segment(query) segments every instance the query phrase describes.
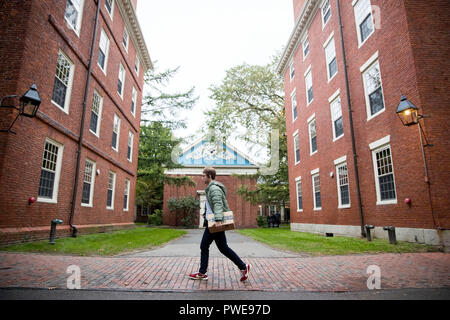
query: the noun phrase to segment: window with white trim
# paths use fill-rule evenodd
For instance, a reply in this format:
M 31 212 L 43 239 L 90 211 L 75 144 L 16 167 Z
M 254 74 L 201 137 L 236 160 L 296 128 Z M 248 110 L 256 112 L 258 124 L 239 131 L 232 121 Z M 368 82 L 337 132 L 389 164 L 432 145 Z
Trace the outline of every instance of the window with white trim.
M 325 50 L 326 61 L 327 65 L 327 69 L 328 81 L 329 81 L 337 74 L 338 68 L 337 70 L 337 65 L 336 54 L 334 37 L 332 37 L 328 42 L 326 45 Z
M 98 60 L 98 64 L 99 66 L 105 74 L 106 76 L 107 65 L 109 53 L 109 46 L 110 42 L 108 37 L 104 30 L 102 29 L 101 31 L 99 47 Z
M 299 135 L 298 133 L 294 135 L 294 154 L 295 164 L 298 164 L 300 161 L 300 146 L 299 139 Z
M 331 102 L 330 106 L 331 110 L 332 123 L 333 135 L 333 141 L 336 140 L 344 135 L 343 122 L 342 110 L 341 105 L 341 100 L 339 96 L 335 99 L 335 100 Z
M 120 127 L 120 119 L 115 113 L 114 118 L 113 126 L 112 143 L 112 148 L 116 151 L 118 152 L 119 146 Z
M 135 112 L 137 101 L 137 90 L 133 87 L 132 95 L 131 108 L 131 112 L 133 116 L 135 116 Z
M 295 75 L 295 68 L 294 61 L 291 61 L 290 66 L 290 80 L 292 81 L 294 79 Z
M 58 59 L 57 64 L 53 90 L 52 95 L 52 102 L 66 113 L 68 114 L 69 112 L 70 99 L 74 74 L 74 65 L 70 59 L 61 51 L 60 51 L 58 55 Z
M 126 27 L 124 27 L 122 43 L 124 47 L 126 50 L 126 52 L 128 52 L 129 38 L 129 34 Z
M 41 171 L 38 194 L 38 201 L 43 202 L 57 203 L 58 190 L 59 186 L 60 175 L 62 162 L 63 145 L 55 142 L 49 139 L 45 141 Z
M 321 9 L 322 13 L 322 23 L 323 27 L 326 25 L 329 20 L 331 16 L 331 7 L 330 0 L 325 0 Z
M 135 71 L 138 76 L 139 76 L 140 65 L 140 61 L 137 55 L 136 54 L 135 65 Z
M 90 131 L 98 137 L 100 133 L 100 129 L 101 117 L 102 111 L 103 99 L 98 93 L 95 89 L 94 91 L 93 100 L 91 113 L 90 126 Z
M 313 191 L 314 210 L 320 210 L 321 208 L 321 201 L 320 182 L 320 177 L 319 173 L 312 175 Z
M 302 185 L 301 178 L 296 181 L 296 185 L 297 203 L 297 212 L 299 212 L 303 211 L 303 207 L 302 192 Z
M 306 91 L 307 103 L 308 105 L 312 102 L 314 97 L 313 93 L 312 82 L 312 73 L 310 69 L 307 74 L 305 76 Z
M 131 162 L 132 162 L 133 144 L 134 139 L 134 135 L 130 130 L 128 140 L 127 156 L 127 160 Z
M 314 116 L 308 123 L 310 140 L 310 153 L 311 155 L 317 152 L 317 139 L 316 124 L 316 120 Z
M 109 15 L 110 15 L 111 19 L 113 18 L 114 6 L 114 0 L 106 0 L 105 2 L 105 6 Z
M 377 60 L 367 68 L 362 74 L 364 86 L 366 100 L 366 104 L 368 116 L 368 119 L 371 119 L 385 110 L 384 98 L 382 84 L 379 61 Z
M 119 66 L 118 80 L 118 84 L 117 91 L 121 98 L 123 99 L 123 95 L 125 83 L 125 70 L 121 62 Z
M 109 171 L 108 179 L 107 198 L 107 209 L 114 209 L 114 200 L 115 190 L 116 174 L 113 172 Z
M 392 162 L 391 150 L 390 145 L 385 145 L 372 150 L 372 154 L 374 166 L 375 180 L 377 196 L 377 204 L 391 204 L 397 202 L 393 163 Z
M 124 199 L 123 206 L 124 211 L 128 211 L 129 207 L 129 201 L 130 185 L 130 181 L 129 179 L 125 179 Z
M 82 206 L 92 206 L 93 200 L 94 187 L 95 179 L 95 175 L 96 165 L 93 161 L 86 159 L 85 165 L 84 176 L 82 194 Z
M 303 58 L 304 60 L 307 56 L 310 50 L 310 48 L 308 36 L 303 40 L 302 44 L 303 54 Z
M 81 27 L 82 16 L 83 12 L 84 0 L 67 0 L 66 3 L 65 16 L 65 20 L 74 31 L 79 36 L 80 31 Z
M 291 96 L 292 114 L 292 118 L 294 122 L 297 119 L 298 115 L 297 101 L 296 96 L 296 91 L 295 89 Z
M 374 32 L 375 30 L 373 19 L 372 8 L 370 0 L 358 0 L 354 5 L 355 22 L 356 22 L 358 41 L 360 47 Z
M 338 193 L 338 206 L 339 208 L 343 208 L 350 207 L 349 181 L 348 176 L 348 171 L 347 164 L 346 162 L 336 165 L 336 170 Z

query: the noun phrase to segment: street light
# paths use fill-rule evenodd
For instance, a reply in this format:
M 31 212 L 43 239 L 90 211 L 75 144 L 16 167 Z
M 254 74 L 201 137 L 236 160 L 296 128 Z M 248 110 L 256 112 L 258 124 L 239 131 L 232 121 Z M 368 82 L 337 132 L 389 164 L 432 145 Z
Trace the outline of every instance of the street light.
M 19 112 L 14 120 L 10 126 L 8 130 L 0 130 L 0 132 L 5 132 L 16 133 L 11 130 L 19 116 L 24 116 L 29 118 L 33 118 L 35 117 L 41 103 L 40 95 L 37 90 L 36 84 L 33 84 L 30 88 L 20 99 L 20 106 L 10 105 L 3 105 L 3 101 L 4 99 L 17 97 L 17 95 L 11 95 L 3 97 L 0 101 L 0 107 L 5 108 L 12 108 L 18 110 Z

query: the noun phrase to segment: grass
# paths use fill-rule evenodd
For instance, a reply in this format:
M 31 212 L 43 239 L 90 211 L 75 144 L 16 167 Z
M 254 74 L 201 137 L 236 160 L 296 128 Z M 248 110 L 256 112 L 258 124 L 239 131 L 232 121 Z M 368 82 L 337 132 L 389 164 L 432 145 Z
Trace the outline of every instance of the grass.
M 76 238 L 63 238 L 55 240 L 56 245 L 50 245 L 47 240 L 8 246 L 0 248 L 0 251 L 17 252 L 49 253 L 54 254 L 62 254 L 84 256 L 110 256 L 141 249 L 149 249 L 153 247 L 158 246 L 184 235 L 187 231 L 161 228 L 157 228 L 137 227 L 138 228 L 127 230 L 117 231 L 109 233 L 104 233 L 84 235 L 80 235 Z
M 306 253 L 313 256 L 326 255 L 370 254 L 379 253 L 398 253 L 421 252 L 433 252 L 438 251 L 438 248 L 428 245 L 398 241 L 397 245 L 391 245 L 388 240 L 382 239 L 375 239 L 370 242 L 365 239 L 346 237 L 326 237 L 322 235 L 291 231 L 289 227 L 281 226 L 281 228 L 272 228 L 242 229 L 237 231 L 242 234 L 264 243 L 272 247 L 298 253 Z

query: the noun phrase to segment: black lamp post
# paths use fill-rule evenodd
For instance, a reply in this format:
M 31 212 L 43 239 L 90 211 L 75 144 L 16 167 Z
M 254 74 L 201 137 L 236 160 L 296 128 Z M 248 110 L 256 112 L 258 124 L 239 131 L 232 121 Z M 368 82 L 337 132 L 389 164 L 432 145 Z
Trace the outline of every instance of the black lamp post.
M 3 105 L 3 100 L 7 98 L 13 98 L 18 96 L 12 95 L 4 97 L 0 100 L 0 107 L 5 108 L 13 108 L 19 111 L 16 117 L 10 126 L 8 130 L 0 130 L 0 132 L 5 132 L 16 133 L 11 130 L 13 126 L 17 120 L 19 116 L 24 116 L 29 118 L 33 118 L 35 117 L 41 103 L 41 100 L 35 83 L 30 88 L 20 99 L 20 106 L 8 105 Z

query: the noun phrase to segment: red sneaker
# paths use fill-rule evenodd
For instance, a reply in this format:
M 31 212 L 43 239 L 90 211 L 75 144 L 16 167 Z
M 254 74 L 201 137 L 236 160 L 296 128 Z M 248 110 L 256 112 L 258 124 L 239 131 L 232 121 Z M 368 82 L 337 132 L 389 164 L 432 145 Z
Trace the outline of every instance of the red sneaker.
M 249 273 L 251 268 L 251 264 L 247 264 L 245 270 L 241 270 L 242 274 L 242 276 L 240 280 L 242 282 L 246 281 L 247 280 L 248 280 Z
M 208 276 L 207 273 L 203 274 L 199 272 L 195 273 L 193 273 L 189 275 L 190 279 L 197 280 L 208 280 Z

